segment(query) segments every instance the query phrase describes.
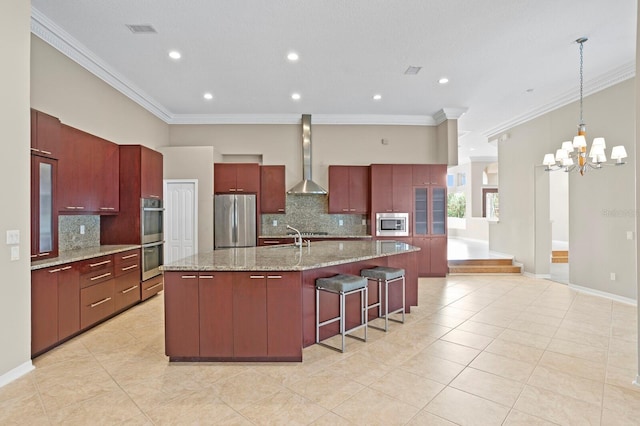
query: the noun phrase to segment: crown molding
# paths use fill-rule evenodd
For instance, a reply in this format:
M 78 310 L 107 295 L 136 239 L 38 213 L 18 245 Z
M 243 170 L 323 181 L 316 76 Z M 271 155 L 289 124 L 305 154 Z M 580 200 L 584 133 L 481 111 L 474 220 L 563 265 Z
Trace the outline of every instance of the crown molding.
M 168 111 L 144 92 L 114 70 L 73 37 L 44 15 L 36 8 L 32 6 L 31 11 L 31 32 L 108 84 L 165 122 L 169 122 L 172 117 Z
M 301 120 L 301 114 L 175 114 L 167 123 L 172 124 L 289 124 L 300 124 Z M 400 125 L 423 126 L 433 126 L 437 124 L 431 116 L 397 115 L 352 115 L 312 114 L 313 124 L 340 125 Z
M 490 129 L 483 133 L 489 140 L 496 139 L 497 135 L 519 125 L 571 103 L 579 100 L 579 96 L 574 89 L 560 95 L 548 103 L 525 113 L 510 120 L 502 123 L 495 127 Z M 629 62 L 585 83 L 583 90 L 583 96 L 585 97 L 627 80 L 635 76 L 635 62 Z
M 446 107 L 440 110 L 434 114 L 433 118 L 435 119 L 436 125 L 438 125 L 449 119 L 458 119 L 467 112 L 468 108 Z

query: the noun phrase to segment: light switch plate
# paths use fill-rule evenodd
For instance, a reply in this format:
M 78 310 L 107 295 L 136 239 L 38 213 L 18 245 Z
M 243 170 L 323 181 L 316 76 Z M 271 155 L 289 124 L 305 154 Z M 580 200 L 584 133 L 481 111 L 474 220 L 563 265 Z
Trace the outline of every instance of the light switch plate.
M 19 244 L 20 240 L 20 235 L 19 230 L 7 230 L 6 233 L 6 244 L 9 245 Z
M 15 245 L 13 246 L 12 246 L 10 251 L 11 253 L 11 261 L 14 261 L 19 260 L 19 246 Z

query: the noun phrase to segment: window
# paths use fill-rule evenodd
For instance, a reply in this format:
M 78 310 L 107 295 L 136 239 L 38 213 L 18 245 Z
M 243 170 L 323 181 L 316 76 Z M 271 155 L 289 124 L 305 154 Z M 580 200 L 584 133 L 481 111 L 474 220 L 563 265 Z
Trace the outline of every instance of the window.
M 482 192 L 483 194 L 483 217 L 490 219 L 497 220 L 499 217 L 499 203 L 498 188 L 483 188 Z
M 447 187 L 451 187 L 455 186 L 455 176 L 452 174 L 447 174 Z

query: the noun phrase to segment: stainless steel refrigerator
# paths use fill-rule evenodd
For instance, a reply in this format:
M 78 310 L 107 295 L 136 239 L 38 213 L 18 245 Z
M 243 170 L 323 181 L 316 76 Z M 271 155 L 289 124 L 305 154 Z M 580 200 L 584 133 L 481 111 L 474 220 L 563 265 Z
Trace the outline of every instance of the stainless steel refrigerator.
M 214 230 L 215 234 L 215 249 L 235 247 L 251 247 L 256 246 L 256 194 L 230 195 L 215 195 L 214 199 L 215 217 L 215 226 Z

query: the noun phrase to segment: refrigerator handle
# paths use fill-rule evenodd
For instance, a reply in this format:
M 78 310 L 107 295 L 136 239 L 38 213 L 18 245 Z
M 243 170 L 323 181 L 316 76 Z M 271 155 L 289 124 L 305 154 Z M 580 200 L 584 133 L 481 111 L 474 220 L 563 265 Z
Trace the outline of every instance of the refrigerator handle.
M 232 242 L 236 245 L 237 245 L 238 239 L 238 221 L 239 219 L 238 214 L 237 197 L 233 196 L 233 215 L 232 236 Z

